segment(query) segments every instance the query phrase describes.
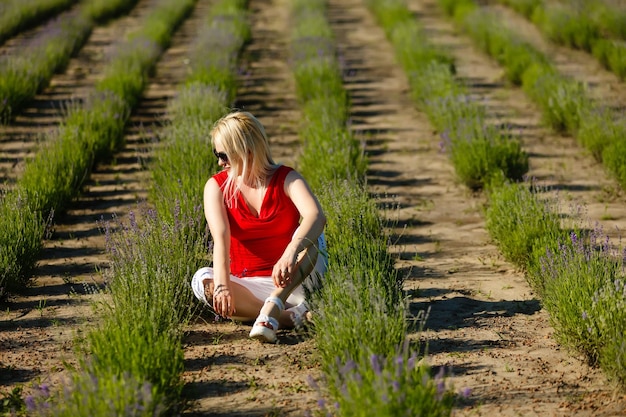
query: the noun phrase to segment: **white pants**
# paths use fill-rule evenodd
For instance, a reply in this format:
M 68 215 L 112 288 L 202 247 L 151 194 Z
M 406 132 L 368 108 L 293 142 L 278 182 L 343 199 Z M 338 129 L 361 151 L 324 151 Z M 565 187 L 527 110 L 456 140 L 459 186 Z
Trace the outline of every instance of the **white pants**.
M 308 277 L 304 280 L 303 284 L 298 286 L 290 295 L 287 299 L 287 304 L 296 306 L 305 300 L 305 286 L 308 291 L 313 291 L 321 285 L 321 278 L 327 270 L 328 261 L 327 256 L 327 248 L 324 234 L 322 233 L 318 240 L 318 257 L 314 269 Z M 272 276 L 250 277 L 241 278 L 230 274 L 230 281 L 246 288 L 259 300 L 264 301 L 271 293 L 275 288 Z M 191 281 L 191 285 L 195 296 L 207 305 L 211 305 L 206 298 L 203 281 L 206 279 L 214 279 L 213 267 L 201 267 L 194 275 Z

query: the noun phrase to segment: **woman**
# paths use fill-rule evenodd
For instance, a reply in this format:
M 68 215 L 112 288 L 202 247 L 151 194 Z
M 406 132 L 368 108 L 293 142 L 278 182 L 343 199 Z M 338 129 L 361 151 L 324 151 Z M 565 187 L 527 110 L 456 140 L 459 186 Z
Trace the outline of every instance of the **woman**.
M 213 146 L 221 171 L 209 179 L 204 188 L 204 203 L 205 215 L 213 240 L 213 268 L 205 267 L 196 272 L 192 280 L 192 287 L 197 298 L 211 305 L 218 315 L 243 321 L 254 321 L 249 337 L 272 343 L 276 341 L 276 330 L 280 327 L 298 326 L 306 316 L 307 308 L 304 299 L 303 283 L 310 288 L 325 270 L 324 256 L 317 256 L 325 244 L 323 232 L 326 221 L 320 204 L 301 175 L 292 168 L 274 163 L 270 153 L 269 145 L 263 125 L 249 112 L 233 112 L 217 121 L 211 132 Z

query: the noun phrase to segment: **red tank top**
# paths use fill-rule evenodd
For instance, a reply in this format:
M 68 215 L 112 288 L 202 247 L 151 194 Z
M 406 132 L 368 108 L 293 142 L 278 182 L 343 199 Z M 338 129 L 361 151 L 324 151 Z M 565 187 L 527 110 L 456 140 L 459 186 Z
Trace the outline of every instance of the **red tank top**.
M 237 195 L 236 204 L 229 208 L 225 201 L 230 227 L 231 236 L 230 249 L 230 262 L 231 274 L 239 277 L 270 276 L 274 265 L 278 260 L 291 240 L 292 236 L 300 222 L 300 215 L 296 207 L 284 191 L 284 182 L 287 175 L 293 168 L 281 166 L 276 169 L 270 181 L 260 209 L 258 217 L 251 212 L 242 194 Z M 228 175 L 228 171 L 221 171 L 213 176 L 222 190 Z

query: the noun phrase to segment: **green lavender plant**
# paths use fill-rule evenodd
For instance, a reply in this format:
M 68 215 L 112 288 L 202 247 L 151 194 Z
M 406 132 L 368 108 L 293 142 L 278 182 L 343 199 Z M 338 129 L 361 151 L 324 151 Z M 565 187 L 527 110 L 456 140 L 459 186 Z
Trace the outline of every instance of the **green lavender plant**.
M 109 68 L 104 71 L 108 75 L 97 84 L 95 92 L 88 96 L 84 107 L 70 105 L 65 121 L 57 131 L 52 131 L 43 148 L 26 164 L 23 175 L 16 183 L 15 191 L 27 196 L 28 210 L 42 213 L 40 218 L 45 220 L 50 212 L 61 212 L 78 193 L 82 184 L 88 176 L 96 160 L 107 157 L 123 143 L 123 127 L 147 80 L 148 75 L 158 56 L 155 51 L 166 45 L 172 31 L 191 9 L 193 1 L 169 3 L 163 0 L 146 19 L 146 26 L 131 35 L 128 43 L 122 43 Z M 5 267 L 12 271 L 29 271 L 33 266 L 31 256 L 12 260 L 16 264 Z M 24 245 L 22 240 L 15 242 L 0 242 L 9 245 Z M 141 43 L 148 35 L 156 37 L 145 44 Z M 22 236 L 17 232 L 7 232 L 7 235 Z M 8 227 L 19 228 L 23 226 L 14 224 Z M 155 46 L 155 39 L 162 43 Z M 25 250 L 17 247 L 16 252 Z
M 583 84 L 574 80 L 563 77 L 555 72 L 545 69 L 538 65 L 533 65 L 523 74 L 523 90 L 542 108 L 542 116 L 546 124 L 558 132 L 576 132 L 582 124 L 581 115 L 589 112 L 591 106 Z
M 25 411 L 32 416 L 60 417 L 81 416 L 117 416 L 121 415 L 135 417 L 163 415 L 166 408 L 151 383 L 138 381 L 131 375 L 127 373 L 120 374 L 95 375 L 87 371 L 83 371 L 72 376 L 71 381 L 61 392 L 53 393 L 47 384 L 41 384 L 29 395 L 25 399 Z
M 592 48 L 592 53 L 604 67 L 616 74 L 620 79 L 625 80 L 626 78 L 626 42 L 621 40 L 605 39 L 598 39 L 594 44 Z
M 588 324 L 587 329 L 589 333 L 595 333 L 598 339 L 597 344 L 599 348 L 599 361 L 600 365 L 607 375 L 615 380 L 622 386 L 626 385 L 626 291 L 623 270 L 618 278 L 611 283 L 607 283 L 593 295 L 590 310 L 583 312 L 583 321 Z
M 486 229 L 497 244 L 499 249 L 507 260 L 526 272 L 530 284 L 540 295 L 544 293 L 543 277 L 536 273 L 536 264 L 535 254 L 545 255 L 548 243 L 552 241 L 556 242 L 562 234 L 559 213 L 561 209 L 558 199 L 548 194 L 546 189 L 532 182 L 527 181 L 519 183 L 504 183 L 490 188 L 488 193 L 489 201 L 485 211 Z
M 572 232 L 569 238 L 559 241 L 558 250 L 549 250 L 543 259 L 541 265 L 545 278 L 545 294 L 542 302 L 550 315 L 551 321 L 556 331 L 555 335 L 560 342 L 585 354 L 592 364 L 600 361 L 601 341 L 606 341 L 605 334 L 598 329 L 604 319 L 612 320 L 610 316 L 595 315 L 592 322 L 598 325 L 589 324 L 589 314 L 594 304 L 594 297 L 623 276 L 622 261 L 622 253 L 620 249 L 613 246 L 600 227 L 596 225 L 593 229 L 580 233 Z
M 341 390 L 342 395 L 337 396 L 337 401 L 331 405 L 322 400 L 317 403 L 322 413 L 350 416 L 368 416 L 372 415 L 383 416 L 414 415 L 449 416 L 456 396 L 445 384 L 445 370 L 443 366 L 433 378 L 430 374 L 431 370 L 424 362 L 420 361 L 417 352 L 411 352 L 406 344 L 396 354 L 387 356 L 372 354 L 361 363 L 350 359 L 342 363 L 337 357 L 337 366 L 334 374 L 329 377 L 333 381 L 332 385 Z M 318 382 L 309 378 L 309 384 L 315 389 L 319 389 Z M 458 396 L 468 397 L 470 391 L 464 388 Z
M 49 222 L 49 218 L 42 218 L 41 212 L 32 210 L 28 203 L 26 194 L 20 193 L 13 193 L 6 195 L 0 195 L 0 219 L 0 272 L 0 300 L 5 298 L 9 294 L 23 289 L 28 283 L 26 277 L 30 277 L 35 266 L 42 246 L 42 240 L 45 235 Z
M 93 23 L 79 13 L 73 13 L 62 18 L 51 22 L 44 28 L 37 39 L 26 46 L 24 51 L 20 54 L 3 56 L 0 60 L 0 111 L 0 120 L 6 121 L 18 113 L 35 95 L 39 91 L 46 86 L 54 73 L 66 66 L 71 55 L 85 42 L 91 31 Z
M 535 23 L 540 26 L 543 33 L 551 40 L 557 43 L 584 50 L 590 51 L 593 44 L 600 34 L 600 29 L 596 23 L 591 19 L 589 12 L 585 7 L 576 7 L 572 4 L 568 5 L 564 5 L 551 3 L 546 3 L 543 8 L 536 8 L 532 18 Z

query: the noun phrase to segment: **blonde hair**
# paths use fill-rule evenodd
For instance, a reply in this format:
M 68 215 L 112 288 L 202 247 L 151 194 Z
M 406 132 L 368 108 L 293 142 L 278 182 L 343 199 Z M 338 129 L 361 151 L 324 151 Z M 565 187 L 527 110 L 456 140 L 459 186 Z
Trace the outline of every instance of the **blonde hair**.
M 225 200 L 230 208 L 235 203 L 239 188 L 236 179 L 240 174 L 244 183 L 251 186 L 264 187 L 266 178 L 272 173 L 275 164 L 271 156 L 269 144 L 263 124 L 249 112 L 235 111 L 224 116 L 215 123 L 211 131 L 212 145 L 220 144 L 227 156 L 230 166 L 229 173 L 223 189 Z

